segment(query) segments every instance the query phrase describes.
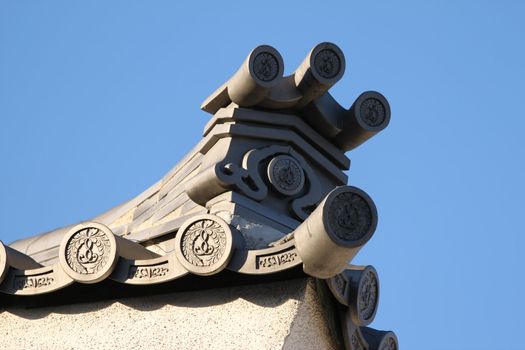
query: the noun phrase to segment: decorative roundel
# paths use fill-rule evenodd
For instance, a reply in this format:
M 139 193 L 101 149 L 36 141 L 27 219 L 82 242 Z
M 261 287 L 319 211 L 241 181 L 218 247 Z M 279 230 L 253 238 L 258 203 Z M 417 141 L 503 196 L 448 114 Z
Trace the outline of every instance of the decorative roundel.
M 373 267 L 368 266 L 363 272 L 359 283 L 357 301 L 357 310 L 361 325 L 369 324 L 373 321 L 377 309 L 379 297 L 379 282 L 377 273 Z
M 348 243 L 357 243 L 369 239 L 374 232 L 377 221 L 377 212 L 373 203 L 366 193 L 354 187 L 346 187 L 350 190 L 344 190 L 336 195 L 328 206 L 328 218 L 327 223 L 331 230 L 329 230 L 340 239 Z
M 397 338 L 393 332 L 388 332 L 383 338 L 379 346 L 379 350 L 398 350 L 398 343 Z
M 60 261 L 63 268 L 68 275 L 75 280 L 82 283 L 96 283 L 108 277 L 115 267 L 118 259 L 116 241 L 114 235 L 108 227 L 97 223 L 85 223 L 77 226 L 68 232 L 64 238 L 60 247 L 59 256 Z
M 376 98 L 371 97 L 366 99 L 361 103 L 360 110 L 360 114 L 362 119 L 368 126 L 372 127 L 376 127 L 380 125 L 385 121 L 386 115 L 386 108 L 380 100 Z
M 293 157 L 286 155 L 279 155 L 272 159 L 269 163 L 267 172 L 270 183 L 272 184 L 275 190 L 284 195 L 290 196 L 298 194 L 304 188 L 305 178 L 304 172 L 299 162 Z
M 0 240 L 0 283 L 2 282 L 8 269 L 7 262 L 7 254 L 4 246 L 2 242 Z
M 232 256 L 233 248 L 233 238 L 231 230 L 229 226 L 225 221 L 218 217 L 213 215 L 206 214 L 194 217 L 185 222 L 177 232 L 176 239 L 175 253 L 180 263 L 190 272 L 199 275 L 210 275 L 215 274 L 224 269 Z
M 271 53 L 266 51 L 261 51 L 263 52 L 258 53 L 254 59 L 252 67 L 254 73 L 257 78 L 265 82 L 271 81 L 275 79 L 278 75 L 279 71 L 279 63 L 277 58 Z
M 351 339 L 352 349 L 358 350 L 362 350 L 366 349 L 365 345 L 359 333 L 358 329 L 357 327 L 353 333 L 352 332 Z
M 341 60 L 337 53 L 333 49 L 327 48 L 329 49 L 323 49 L 318 52 L 314 59 L 314 65 L 316 70 L 318 74 L 324 78 L 329 79 L 336 77 L 339 73 L 341 68 Z

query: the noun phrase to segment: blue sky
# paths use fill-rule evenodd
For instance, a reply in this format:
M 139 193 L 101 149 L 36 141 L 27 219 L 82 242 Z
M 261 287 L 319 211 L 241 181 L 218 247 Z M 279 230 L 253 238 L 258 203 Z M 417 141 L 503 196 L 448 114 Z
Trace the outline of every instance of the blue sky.
M 236 70 L 251 49 L 260 44 L 276 46 L 285 60 L 285 73 L 291 73 L 316 43 L 330 40 L 341 47 L 347 58 L 346 75 L 332 90 L 338 101 L 348 107 L 363 90 L 378 90 L 389 99 L 392 109 L 392 121 L 386 131 L 347 155 L 351 158 L 350 183 L 367 191 L 378 205 L 380 221 L 376 234 L 354 262 L 375 265 L 381 280 L 381 305 L 373 327 L 397 331 L 402 349 L 518 349 L 525 310 L 525 284 L 523 280 L 525 233 L 521 219 L 525 208 L 525 135 L 524 90 L 525 72 L 525 2 L 515 1 L 392 1 L 290 2 L 269 0 L 262 3 L 237 2 L 115 1 L 0 1 L 0 239 L 7 242 L 86 219 L 132 197 L 159 179 L 197 142 L 209 115 L 199 110 L 200 103 Z

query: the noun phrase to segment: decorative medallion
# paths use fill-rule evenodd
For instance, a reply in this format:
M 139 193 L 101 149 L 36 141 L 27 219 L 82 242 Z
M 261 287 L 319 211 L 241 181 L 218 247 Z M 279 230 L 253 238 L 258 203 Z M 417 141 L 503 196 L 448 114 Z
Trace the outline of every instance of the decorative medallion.
M 341 67 L 341 59 L 334 50 L 330 49 L 323 49 L 318 52 L 314 59 L 314 65 L 316 70 L 318 74 L 324 78 L 329 79 L 336 77 L 340 71 Z
M 365 348 L 364 343 L 359 334 L 358 330 L 357 329 L 352 333 L 351 338 L 352 350 L 365 350 Z
M 2 242 L 0 240 L 0 283 L 2 282 L 5 277 L 6 274 L 8 269 L 7 262 L 7 254 L 4 246 Z
M 265 82 L 271 81 L 275 79 L 279 72 L 279 64 L 277 58 L 273 54 L 269 52 L 263 51 L 256 55 L 255 59 L 254 57 L 252 68 L 254 73 L 257 78 Z
M 381 101 L 375 98 L 367 98 L 361 103 L 360 108 L 360 115 L 362 119 L 368 126 L 373 127 L 377 127 L 383 123 L 386 117 L 386 112 L 385 107 Z
M 284 195 L 291 196 L 300 193 L 304 186 L 305 180 L 304 172 L 298 161 L 293 157 L 286 155 L 279 155 L 271 160 L 268 166 L 268 177 L 275 190 Z
M 79 282 L 90 283 L 95 283 L 105 278 L 111 273 L 117 262 L 116 243 L 115 238 L 110 229 L 103 225 L 96 223 L 88 223 L 78 226 L 71 230 L 65 237 L 60 248 L 59 257 L 64 269 L 68 275 Z
M 108 256 L 111 248 L 111 244 L 108 237 L 104 232 L 97 228 L 89 227 L 76 232 L 70 239 L 66 249 L 66 260 L 69 267 L 76 272 L 80 274 L 94 274 L 98 272 L 106 266 L 108 262 Z
M 351 192 L 342 192 L 336 196 L 330 206 L 328 222 L 332 232 L 341 239 L 348 242 L 357 241 L 369 234 L 372 228 L 373 222 L 373 212 L 369 204 L 362 196 L 357 193 Z
M 182 242 L 181 246 L 183 254 L 186 260 L 195 266 L 202 267 L 207 267 L 215 264 L 224 256 L 227 237 L 224 229 L 220 224 L 213 220 L 200 220 L 190 225 L 182 237 Z
M 379 290 L 378 279 L 376 274 L 374 270 L 368 267 L 364 272 L 360 282 L 357 304 L 358 311 L 360 318 L 364 321 L 371 321 L 375 315 L 377 307 L 378 302 Z
M 233 239 L 231 230 L 229 226 L 225 221 L 218 217 L 213 215 L 201 215 L 190 219 L 181 226 L 176 236 L 176 254 L 179 261 L 189 272 L 201 275 L 211 275 L 219 272 L 226 266 L 230 259 L 232 254 Z
M 380 347 L 380 350 L 397 350 L 397 343 L 393 337 L 391 336 L 387 336 L 384 340 Z

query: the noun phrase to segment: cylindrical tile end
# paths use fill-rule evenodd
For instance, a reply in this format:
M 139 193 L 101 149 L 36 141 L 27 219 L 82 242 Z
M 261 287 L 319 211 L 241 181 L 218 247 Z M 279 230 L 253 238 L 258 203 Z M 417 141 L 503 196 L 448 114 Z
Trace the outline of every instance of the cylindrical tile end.
M 88 222 L 79 225 L 71 229 L 64 237 L 60 246 L 59 256 L 59 260 L 64 271 L 74 280 L 81 283 L 90 284 L 99 282 L 107 278 L 113 271 L 117 264 L 119 258 L 117 242 L 115 236 L 109 228 L 101 224 L 92 222 Z
M 322 278 L 332 277 L 342 271 L 365 243 L 372 237 L 377 225 L 377 210 L 372 200 L 364 191 L 352 186 L 340 186 L 330 192 L 327 196 L 307 219 L 295 230 L 294 235 L 298 252 L 304 264 L 305 272 L 315 277 Z

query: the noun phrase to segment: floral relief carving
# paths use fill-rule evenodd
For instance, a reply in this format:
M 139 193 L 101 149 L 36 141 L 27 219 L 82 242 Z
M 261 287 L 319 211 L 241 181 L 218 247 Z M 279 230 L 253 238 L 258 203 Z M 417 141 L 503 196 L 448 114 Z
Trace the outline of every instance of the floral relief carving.
M 317 53 L 314 59 L 314 66 L 319 75 L 320 75 L 324 78 L 330 79 L 335 77 L 339 72 L 341 68 L 341 59 L 334 50 L 330 49 L 323 49 Z
M 365 347 L 357 330 L 351 335 L 351 338 L 352 350 L 365 350 Z
M 277 59 L 272 53 L 268 52 L 260 52 L 255 58 L 253 62 L 253 71 L 257 78 L 261 80 L 266 82 L 274 80 L 277 76 L 279 72 L 279 64 Z
M 360 109 L 360 113 L 363 121 L 368 125 L 372 127 L 377 127 L 383 123 L 386 117 L 386 112 L 385 107 L 379 99 L 373 98 L 368 98 L 361 103 Z
M 210 219 L 205 219 L 194 222 L 182 233 L 181 244 L 182 253 L 185 259 L 194 266 L 205 267 L 210 266 L 216 263 L 221 259 L 225 252 L 227 240 L 227 236 L 223 227 L 217 222 Z
M 369 320 L 374 314 L 377 306 L 379 289 L 378 282 L 376 275 L 370 270 L 368 270 L 363 277 L 360 290 L 358 297 L 358 309 L 362 319 L 365 320 Z
M 389 337 L 382 345 L 380 350 L 397 350 L 397 346 L 395 340 L 391 337 Z
M 366 201 L 359 195 L 355 193 L 345 192 L 336 196 L 331 206 L 328 222 L 334 234 L 341 239 L 345 241 L 356 241 L 364 237 L 369 231 L 372 225 L 372 210 Z
M 73 235 L 68 242 L 65 255 L 68 266 L 74 271 L 80 274 L 87 275 L 94 274 L 103 269 L 108 264 L 111 247 L 111 243 L 106 233 L 97 228 L 92 227 L 88 227 L 80 230 Z
M 271 160 L 268 166 L 268 178 L 276 190 L 282 194 L 290 196 L 297 194 L 303 189 L 305 181 L 304 171 L 298 161 L 292 157 L 287 155 L 279 155 Z

